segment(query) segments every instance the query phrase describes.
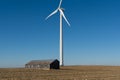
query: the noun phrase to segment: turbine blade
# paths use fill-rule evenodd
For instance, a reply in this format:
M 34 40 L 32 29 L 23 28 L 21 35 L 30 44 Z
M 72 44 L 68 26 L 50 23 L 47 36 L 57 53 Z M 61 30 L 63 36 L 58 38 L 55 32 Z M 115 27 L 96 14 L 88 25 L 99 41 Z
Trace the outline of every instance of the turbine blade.
M 69 26 L 70 26 L 70 24 L 65 16 L 63 11 L 60 9 L 59 10 L 60 12 L 63 17 Z
M 57 13 L 58 9 L 57 9 L 54 11 L 47 17 L 46 17 L 45 21 L 46 20 L 50 17 L 56 13 Z
M 60 0 L 60 2 L 58 8 L 60 8 L 62 3 L 62 0 Z

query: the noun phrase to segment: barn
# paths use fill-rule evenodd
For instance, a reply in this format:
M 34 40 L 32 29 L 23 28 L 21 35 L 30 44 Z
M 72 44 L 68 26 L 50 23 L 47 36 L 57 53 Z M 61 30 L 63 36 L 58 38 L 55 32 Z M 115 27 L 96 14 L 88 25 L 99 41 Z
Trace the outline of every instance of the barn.
M 60 62 L 56 59 L 52 60 L 53 59 L 49 60 L 33 60 L 29 62 L 26 64 L 25 63 L 25 68 L 32 68 L 45 69 L 59 69 L 60 68 L 59 63 Z

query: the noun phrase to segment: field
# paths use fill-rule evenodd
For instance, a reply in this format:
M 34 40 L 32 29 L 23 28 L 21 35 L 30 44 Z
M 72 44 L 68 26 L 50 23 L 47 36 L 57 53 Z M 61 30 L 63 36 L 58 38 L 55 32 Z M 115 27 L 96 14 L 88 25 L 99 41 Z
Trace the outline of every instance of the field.
M 1 68 L 0 71 L 0 80 L 120 80 L 120 66 L 64 66 L 66 67 L 61 67 L 61 69 L 59 70 L 47 70 L 33 69 L 17 68 L 9 68 L 11 69 L 5 68 Z

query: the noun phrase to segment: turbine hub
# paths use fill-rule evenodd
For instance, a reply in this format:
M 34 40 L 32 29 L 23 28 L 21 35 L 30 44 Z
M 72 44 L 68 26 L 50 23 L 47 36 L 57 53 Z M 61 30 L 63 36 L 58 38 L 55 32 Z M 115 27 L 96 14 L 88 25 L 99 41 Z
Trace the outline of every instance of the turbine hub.
M 59 8 L 63 11 L 65 11 L 65 9 L 63 8 Z

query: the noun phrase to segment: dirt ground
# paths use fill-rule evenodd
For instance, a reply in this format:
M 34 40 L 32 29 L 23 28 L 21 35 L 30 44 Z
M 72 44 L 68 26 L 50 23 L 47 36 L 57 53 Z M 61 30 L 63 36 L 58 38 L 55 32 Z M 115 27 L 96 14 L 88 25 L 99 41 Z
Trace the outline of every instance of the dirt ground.
M 17 68 L 1 68 L 0 71 L 0 80 L 120 80 L 120 66 L 64 66 L 66 67 L 61 67 L 61 69 L 59 70 L 47 70 L 33 69 Z

